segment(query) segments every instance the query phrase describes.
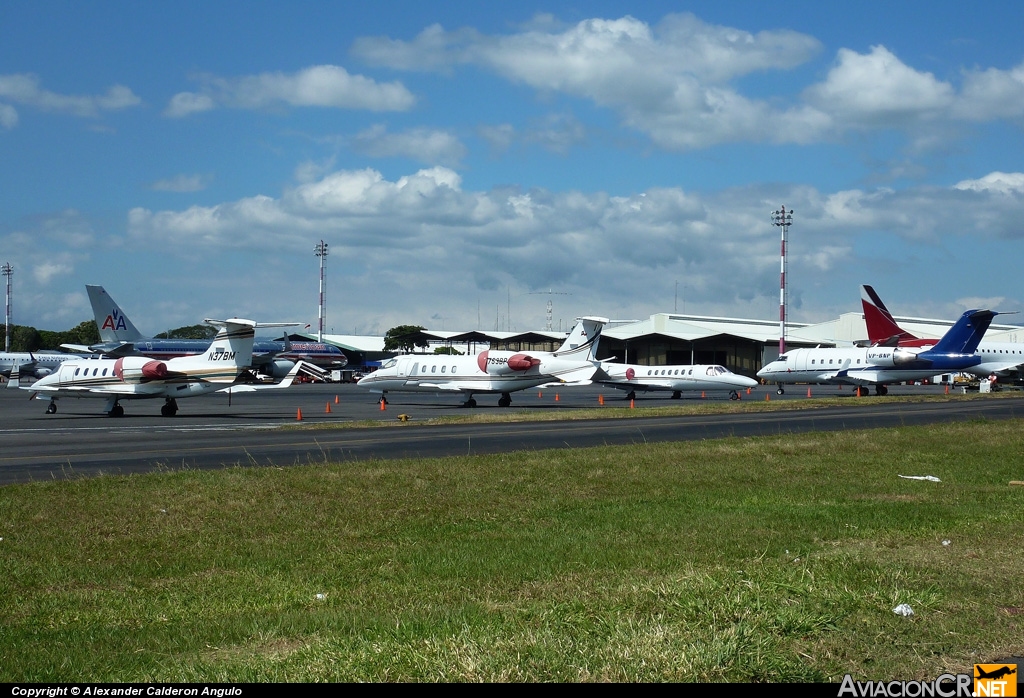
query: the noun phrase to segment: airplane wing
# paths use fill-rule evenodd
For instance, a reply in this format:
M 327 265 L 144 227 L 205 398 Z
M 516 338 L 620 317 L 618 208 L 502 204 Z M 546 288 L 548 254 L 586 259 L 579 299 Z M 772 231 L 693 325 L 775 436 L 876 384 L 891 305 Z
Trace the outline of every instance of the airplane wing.
M 117 358 L 135 354 L 135 349 L 134 344 L 129 342 L 112 342 L 108 343 L 100 344 L 90 346 L 73 344 L 61 344 L 60 347 L 77 353 L 100 354 L 108 358 Z
M 299 373 L 302 372 L 315 378 L 324 379 L 328 373 L 316 366 L 307 362 L 298 361 L 283 379 L 277 383 L 271 384 L 235 384 L 221 389 L 215 392 L 222 392 L 241 393 L 254 392 L 258 390 L 277 389 L 290 387 Z

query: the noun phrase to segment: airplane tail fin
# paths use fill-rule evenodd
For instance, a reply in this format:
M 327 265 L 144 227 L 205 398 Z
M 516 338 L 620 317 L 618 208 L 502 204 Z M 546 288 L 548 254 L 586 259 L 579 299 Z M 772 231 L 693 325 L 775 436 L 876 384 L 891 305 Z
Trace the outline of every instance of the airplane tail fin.
M 900 328 L 880 298 L 870 285 L 861 285 L 862 306 L 868 333 L 869 342 L 873 345 L 884 346 L 897 346 L 900 340 L 920 339 L 914 335 Z
M 608 321 L 606 318 L 594 317 L 584 317 L 578 319 L 568 337 L 559 349 L 554 352 L 555 356 L 562 357 L 577 358 L 581 360 L 595 360 L 602 329 Z
M 217 334 L 207 350 L 202 355 L 186 356 L 172 359 L 167 362 L 167 367 L 174 371 L 189 369 L 207 369 L 212 368 L 223 369 L 210 374 L 208 380 L 231 382 L 244 370 L 251 365 L 256 322 L 252 320 L 233 318 L 224 321 L 207 319 L 204 321 L 219 328 Z
M 968 310 L 960 318 L 930 351 L 939 354 L 974 354 L 992 321 L 992 319 L 999 313 L 989 310 Z
M 87 291 L 102 343 L 115 343 L 134 342 L 143 338 L 141 334 L 112 298 L 106 292 L 102 286 L 86 285 Z

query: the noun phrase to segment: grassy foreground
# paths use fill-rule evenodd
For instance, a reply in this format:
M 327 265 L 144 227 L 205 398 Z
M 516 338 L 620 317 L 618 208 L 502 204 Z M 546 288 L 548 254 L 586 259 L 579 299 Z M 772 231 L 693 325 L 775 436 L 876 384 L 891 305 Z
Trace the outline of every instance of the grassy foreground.
M 0 487 L 0 681 L 839 681 L 847 671 L 862 679 L 933 678 L 945 670 L 966 670 L 973 662 L 1024 653 L 1024 489 L 1007 483 L 1024 479 L 1024 422 L 1004 422 L 436 459 L 172 473 Z M 897 603 L 910 603 L 916 615 L 906 618 L 892 612 Z M 937 475 L 941 483 L 901 479 L 899 475 Z

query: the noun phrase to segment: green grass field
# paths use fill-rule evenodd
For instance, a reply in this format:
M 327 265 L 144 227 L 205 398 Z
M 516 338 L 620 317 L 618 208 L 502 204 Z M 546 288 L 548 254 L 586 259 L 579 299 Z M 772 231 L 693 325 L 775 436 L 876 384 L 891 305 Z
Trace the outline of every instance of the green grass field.
M 1024 488 L 1008 484 L 1024 478 L 1024 421 L 1002 422 L 436 459 L 249 468 L 27 484 L 0 488 L 0 681 L 839 681 L 847 671 L 860 679 L 933 678 L 944 670 L 965 671 L 975 662 L 1024 653 Z M 937 475 L 940 483 L 901 479 L 899 475 Z M 902 602 L 916 613 L 907 619 L 892 612 Z

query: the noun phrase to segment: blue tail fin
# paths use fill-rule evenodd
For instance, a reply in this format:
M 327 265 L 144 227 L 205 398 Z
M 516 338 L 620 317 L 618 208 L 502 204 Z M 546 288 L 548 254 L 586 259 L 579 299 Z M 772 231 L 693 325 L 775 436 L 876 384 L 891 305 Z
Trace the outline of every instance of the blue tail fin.
M 968 310 L 961 317 L 928 353 L 945 354 L 972 354 L 976 352 L 979 344 L 994 318 L 998 313 L 990 310 Z

